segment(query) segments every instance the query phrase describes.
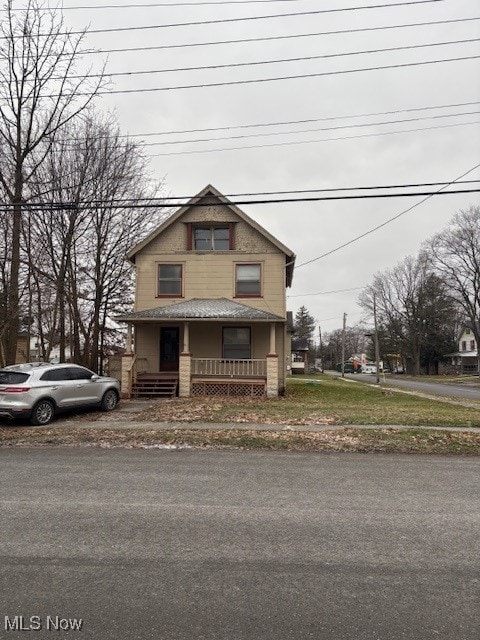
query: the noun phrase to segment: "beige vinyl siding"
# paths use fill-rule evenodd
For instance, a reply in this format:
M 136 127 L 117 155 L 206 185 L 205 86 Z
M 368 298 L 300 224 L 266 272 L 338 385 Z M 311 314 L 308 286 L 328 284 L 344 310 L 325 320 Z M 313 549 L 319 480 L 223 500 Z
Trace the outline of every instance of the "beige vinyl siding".
M 145 358 L 148 364 L 144 368 L 149 372 L 157 372 L 159 369 L 159 337 L 160 333 L 159 324 L 152 325 L 144 323 L 146 324 L 140 324 L 135 327 L 135 351 L 137 358 L 137 360 Z
M 219 322 L 190 322 L 190 351 L 193 358 L 222 358 L 222 330 L 224 326 L 247 327 L 251 327 L 251 341 L 252 351 L 251 355 L 252 359 L 265 359 L 267 353 L 269 348 L 269 324 L 252 324 L 239 322 L 225 323 Z
M 239 322 L 227 323 L 202 321 L 202 322 L 189 322 L 190 346 L 190 352 L 193 358 L 222 358 L 222 327 L 237 326 L 246 326 L 251 328 L 251 335 L 252 359 L 265 359 L 269 351 L 270 345 L 270 323 L 253 323 Z M 137 359 L 145 359 L 147 364 L 141 361 L 141 368 L 149 372 L 157 372 L 159 368 L 159 340 L 161 327 L 180 327 L 180 353 L 183 345 L 183 323 L 166 323 L 144 323 L 136 325 L 135 340 L 135 347 Z M 277 323 L 276 328 L 276 347 L 279 360 L 279 384 L 284 385 L 284 325 Z
M 260 263 L 262 267 L 262 297 L 244 297 L 236 299 L 241 303 L 284 317 L 286 313 L 285 304 L 285 255 L 280 253 L 258 254 L 241 254 L 235 252 L 215 252 L 203 253 L 193 252 L 180 255 L 172 253 L 154 256 L 142 253 L 137 256 L 136 311 L 169 305 L 179 301 L 179 298 L 157 298 L 158 263 L 183 264 L 183 289 L 184 299 L 201 298 L 222 298 L 235 299 L 235 263 Z

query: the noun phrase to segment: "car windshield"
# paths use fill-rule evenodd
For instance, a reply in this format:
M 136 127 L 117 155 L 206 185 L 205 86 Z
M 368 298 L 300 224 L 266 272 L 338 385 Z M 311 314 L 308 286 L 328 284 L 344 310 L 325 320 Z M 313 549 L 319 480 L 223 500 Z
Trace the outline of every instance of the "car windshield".
M 0 385 L 19 384 L 23 383 L 29 378 L 29 374 L 14 371 L 0 370 Z

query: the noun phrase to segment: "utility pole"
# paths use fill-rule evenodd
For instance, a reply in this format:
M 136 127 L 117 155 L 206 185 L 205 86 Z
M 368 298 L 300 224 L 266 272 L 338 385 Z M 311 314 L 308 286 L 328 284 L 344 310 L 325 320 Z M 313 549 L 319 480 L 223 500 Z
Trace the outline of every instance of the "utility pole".
M 321 362 L 321 373 L 324 373 L 324 364 L 323 360 L 322 343 L 322 334 L 321 327 L 319 324 L 319 355 Z
M 375 349 L 376 371 L 376 384 L 379 385 L 380 381 L 379 362 L 380 364 L 379 349 L 378 329 L 377 320 L 376 299 L 376 295 L 374 293 L 373 298 L 373 304 L 374 326 L 374 341 Z
M 343 379 L 345 376 L 345 343 L 346 327 L 346 323 L 347 315 L 345 312 L 343 315 L 342 342 L 342 360 L 341 373 Z

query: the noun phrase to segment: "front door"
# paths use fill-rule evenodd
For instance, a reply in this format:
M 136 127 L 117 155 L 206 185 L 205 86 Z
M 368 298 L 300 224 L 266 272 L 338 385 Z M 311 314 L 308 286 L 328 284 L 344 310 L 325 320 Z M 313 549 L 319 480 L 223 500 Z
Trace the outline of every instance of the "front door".
M 163 327 L 160 331 L 160 362 L 159 367 L 160 371 L 173 371 L 178 372 L 179 368 L 179 327 Z

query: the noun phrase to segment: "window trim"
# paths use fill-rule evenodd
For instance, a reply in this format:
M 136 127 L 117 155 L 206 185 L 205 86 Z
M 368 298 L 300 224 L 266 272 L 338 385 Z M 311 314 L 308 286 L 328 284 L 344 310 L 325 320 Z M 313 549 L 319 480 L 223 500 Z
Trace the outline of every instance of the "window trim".
M 184 263 L 174 262 L 156 262 L 157 267 L 156 272 L 157 272 L 156 283 L 156 298 L 184 298 Z M 160 293 L 160 270 L 161 266 L 176 266 L 180 267 L 180 293 Z M 170 279 L 169 281 L 176 281 L 176 279 L 174 280 Z
M 249 325 L 227 325 L 222 327 L 222 360 L 252 360 L 252 327 Z M 225 330 L 229 329 L 247 329 L 249 333 L 249 354 L 248 358 L 231 358 L 225 357 Z
M 188 223 L 187 228 L 187 232 L 188 236 L 187 241 L 187 250 L 204 253 L 217 253 L 225 251 L 232 251 L 234 248 L 234 223 L 230 222 L 206 222 L 204 223 Z M 210 231 L 212 245 L 214 244 L 213 229 L 223 229 L 228 231 L 228 249 L 215 249 L 214 245 L 211 249 L 200 249 L 195 247 L 195 231 L 201 229 Z
M 234 264 L 235 271 L 234 272 L 234 298 L 263 298 L 263 262 L 238 262 Z M 237 289 L 238 283 L 238 266 L 259 266 L 259 293 L 246 293 L 248 294 L 238 293 Z

